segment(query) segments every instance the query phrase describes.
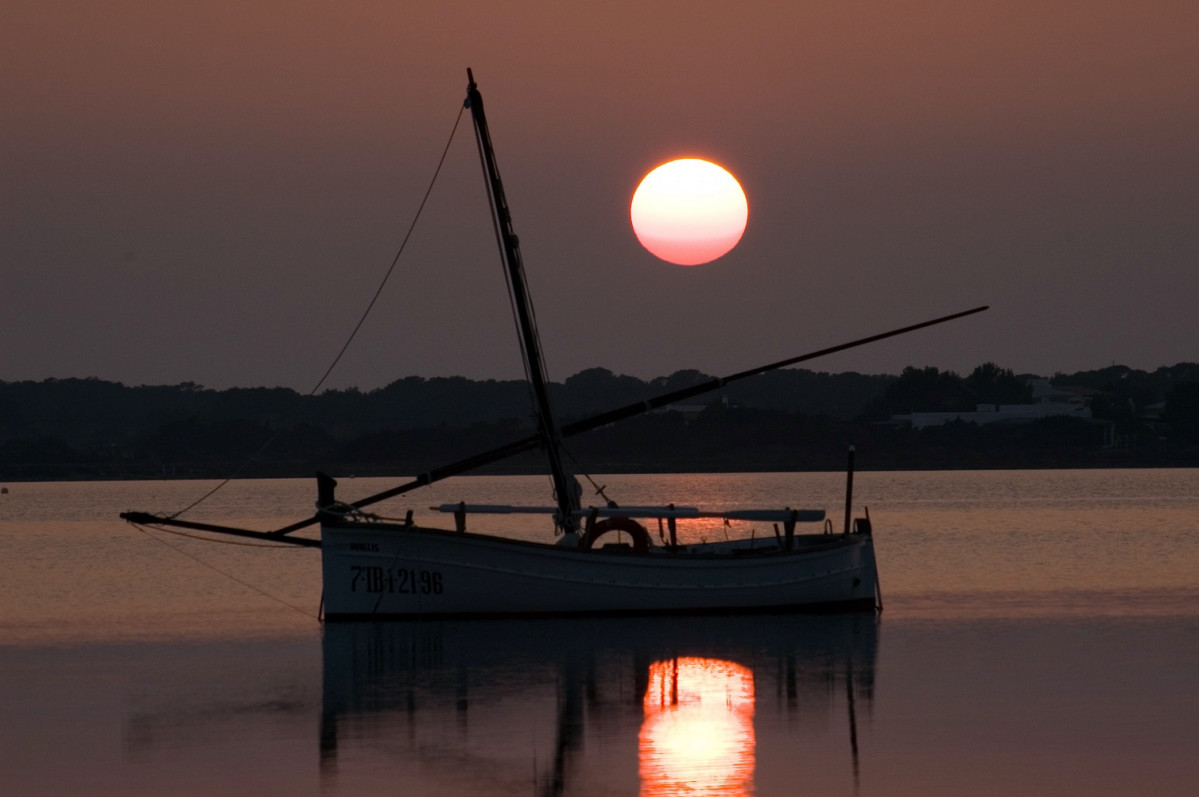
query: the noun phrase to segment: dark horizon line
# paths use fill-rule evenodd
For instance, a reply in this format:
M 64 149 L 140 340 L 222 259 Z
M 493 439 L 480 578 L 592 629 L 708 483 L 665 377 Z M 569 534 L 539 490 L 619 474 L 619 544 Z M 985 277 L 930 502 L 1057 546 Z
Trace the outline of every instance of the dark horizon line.
M 235 385 L 227 387 L 212 387 L 191 381 L 130 384 L 119 380 L 91 375 L 84 377 L 75 376 L 9 380 L 0 378 L 0 384 L 40 383 L 78 381 L 92 381 L 118 385 L 129 389 L 146 388 L 175 388 L 193 385 L 195 389 L 219 392 L 229 390 L 289 390 L 301 395 L 313 395 L 306 391 L 288 385 Z M 1182 361 L 1169 365 L 1160 365 L 1151 370 L 1115 363 L 1103 367 L 1070 371 L 1056 370 L 1050 375 L 1028 371 L 1018 372 L 993 361 L 985 361 L 976 367 L 990 363 L 1013 372 L 1016 378 L 1039 378 L 1052 380 L 1060 376 L 1097 373 L 1111 369 L 1120 369 L 1148 374 L 1189 365 L 1199 367 L 1199 362 Z M 354 390 L 367 393 L 385 388 L 399 381 L 415 378 L 427 381 L 443 379 L 483 383 L 525 382 L 524 378 L 480 378 L 458 375 L 423 376 L 418 374 L 405 374 L 372 388 L 363 388 L 357 385 L 324 388 L 321 392 L 347 391 Z M 906 368 L 935 368 L 942 373 L 952 373 L 962 377 L 969 376 L 969 372 L 929 365 L 919 366 L 907 365 L 899 373 L 865 372 L 851 369 L 842 371 L 821 370 L 808 368 L 784 368 L 779 371 L 804 371 L 815 374 L 868 376 L 898 378 Z M 647 378 L 617 372 L 603 366 L 592 366 L 578 371 L 562 380 L 550 379 L 551 383 L 561 385 L 567 380 L 590 371 L 603 370 L 618 378 L 634 379 L 648 384 L 657 380 L 668 379 L 678 374 L 692 372 L 708 378 L 713 376 L 696 368 L 684 368 L 659 376 Z

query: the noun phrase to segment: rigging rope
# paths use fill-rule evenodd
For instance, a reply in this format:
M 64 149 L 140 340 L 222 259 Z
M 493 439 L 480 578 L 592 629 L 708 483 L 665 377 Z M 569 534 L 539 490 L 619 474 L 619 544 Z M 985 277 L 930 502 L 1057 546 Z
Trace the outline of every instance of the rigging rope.
M 596 494 L 603 498 L 609 508 L 615 508 L 618 506 L 616 502 L 609 498 L 606 493 L 607 486 L 598 484 L 589 473 L 582 469 L 581 465 L 570 449 L 564 444 L 560 448 L 568 457 L 575 467 L 574 475 L 580 475 L 588 481 L 594 489 Z
M 460 107 L 451 131 L 428 186 L 406 233 L 395 255 L 367 306 L 339 351 L 313 388 L 304 397 L 309 399 L 320 390 L 347 351 L 379 299 L 411 237 L 436 183 L 465 110 Z M 182 509 L 168 516 L 173 519 L 189 511 L 205 501 L 240 475 L 248 465 L 256 460 L 275 442 L 286 426 L 298 416 L 302 405 L 297 403 L 296 408 L 289 417 L 279 424 L 274 433 L 227 477 L 206 493 Z

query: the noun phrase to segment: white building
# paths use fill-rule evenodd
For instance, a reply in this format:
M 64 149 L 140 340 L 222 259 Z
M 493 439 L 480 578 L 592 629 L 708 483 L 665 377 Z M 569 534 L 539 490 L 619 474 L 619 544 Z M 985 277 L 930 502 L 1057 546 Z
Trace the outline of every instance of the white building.
M 1091 413 L 1082 396 L 1072 393 L 1054 390 L 1047 379 L 1030 380 L 1033 392 L 1033 402 L 1026 404 L 979 404 L 973 412 L 914 412 L 909 414 L 892 416 L 892 421 L 898 423 L 909 423 L 915 428 L 939 426 L 952 421 L 962 421 L 980 424 L 1029 421 L 1047 417 L 1062 416 L 1091 419 Z

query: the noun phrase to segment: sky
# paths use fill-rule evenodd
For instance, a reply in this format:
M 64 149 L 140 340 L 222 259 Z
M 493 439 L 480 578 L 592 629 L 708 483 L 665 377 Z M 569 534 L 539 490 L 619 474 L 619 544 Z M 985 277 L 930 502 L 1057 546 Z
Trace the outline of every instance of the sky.
M 649 379 L 687 368 L 723 375 L 987 303 L 987 313 L 804 365 L 815 370 L 897 374 L 909 364 L 967 372 L 984 361 L 1042 376 L 1121 364 L 1145 370 L 1199 359 L 1199 4 L 1183 2 L 812 1 L 764 2 L 422 2 L 6 0 L 0 20 L 0 381 L 93 376 L 130 385 L 193 382 L 209 387 L 315 387 L 367 307 L 410 226 L 448 140 L 447 159 L 405 250 L 372 312 L 324 387 L 372 389 L 409 375 L 517 379 L 523 370 L 468 116 L 450 141 L 471 66 L 482 92 L 536 310 L 549 376 L 557 381 L 592 366 Z M 749 200 L 749 227 L 733 252 L 705 266 L 674 267 L 645 252 L 632 233 L 628 205 L 639 179 L 658 163 L 677 157 L 710 157 L 739 177 Z

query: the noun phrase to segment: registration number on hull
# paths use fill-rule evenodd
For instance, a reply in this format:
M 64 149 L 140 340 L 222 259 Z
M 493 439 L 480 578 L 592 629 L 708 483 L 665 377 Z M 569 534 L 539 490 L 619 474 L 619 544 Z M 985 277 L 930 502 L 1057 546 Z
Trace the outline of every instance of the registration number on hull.
M 351 592 L 440 595 L 444 592 L 443 576 L 441 572 L 433 570 L 392 567 L 351 565 L 350 569 L 351 581 Z

